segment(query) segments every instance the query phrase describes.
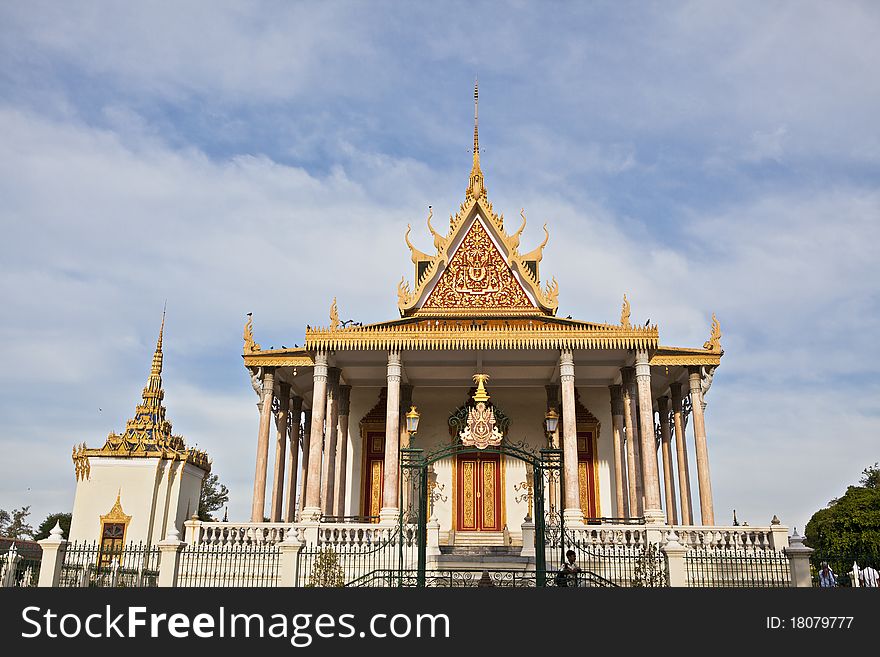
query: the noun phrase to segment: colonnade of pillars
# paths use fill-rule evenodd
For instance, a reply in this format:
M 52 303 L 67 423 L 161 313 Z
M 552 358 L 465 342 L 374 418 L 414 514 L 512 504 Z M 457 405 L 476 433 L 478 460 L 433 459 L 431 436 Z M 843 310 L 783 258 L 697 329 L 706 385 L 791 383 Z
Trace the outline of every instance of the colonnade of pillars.
M 261 381 L 260 418 L 251 522 L 262 522 L 266 517 L 273 522 L 291 522 L 301 517 L 309 496 L 317 495 L 318 502 L 308 509 L 308 517 L 315 515 L 343 516 L 346 481 L 347 440 L 337 438 L 348 436 L 350 386 L 340 384 L 340 370 L 327 366 L 326 359 L 318 357 L 315 369 L 315 389 L 311 408 L 303 410 L 303 399 L 292 392 L 289 384 L 275 382 L 274 368 L 264 368 Z M 265 517 L 268 461 L 271 419 L 274 415 L 276 431 L 274 468 L 270 495 L 270 513 Z M 297 504 L 297 483 L 303 491 Z M 299 463 L 300 447 L 303 455 L 303 462 Z M 330 430 L 324 431 L 325 419 Z M 316 435 L 316 425 L 321 428 Z
M 312 407 L 302 413 L 303 399 L 293 394 L 288 384 L 279 383 L 277 398 L 273 368 L 263 369 L 254 495 L 251 522 L 260 522 L 264 519 L 271 416 L 276 418 L 275 463 L 271 496 L 270 521 L 294 521 L 297 517 L 296 501 L 297 475 L 301 475 L 300 519 L 344 515 L 345 478 L 350 386 L 340 384 L 340 369 L 329 367 L 326 354 L 318 352 L 314 361 Z M 677 524 L 680 507 L 682 524 L 693 524 L 693 517 L 681 383 L 672 383 L 669 397 L 652 400 L 647 350 L 636 351 L 635 366 L 621 369 L 622 384 L 610 385 L 616 516 L 621 517 L 645 517 L 647 521 Z M 395 520 L 399 512 L 399 450 L 406 437 L 401 415 L 412 394 L 411 386 L 401 385 L 402 369 L 400 352 L 391 351 L 387 363 L 387 402 L 383 493 L 380 517 L 383 521 Z M 580 522 L 583 517 L 579 498 L 575 393 L 575 369 L 571 350 L 562 350 L 559 363 L 561 396 L 565 494 L 563 513 L 567 521 Z M 692 418 L 702 525 L 714 525 L 714 518 L 702 397 L 701 376 L 698 367 L 689 371 L 688 392 Z M 666 511 L 662 506 L 654 417 L 655 402 L 660 418 L 660 443 Z M 297 464 L 301 414 L 305 416 L 302 444 L 303 464 Z M 673 461 L 672 434 L 675 438 L 675 465 Z M 677 470 L 677 487 L 672 473 Z
M 303 412 L 303 399 L 292 393 L 289 383 L 276 384 L 274 368 L 264 368 L 261 379 L 260 418 L 251 522 L 263 522 L 265 515 L 267 478 L 271 417 L 275 415 L 276 425 L 275 459 L 270 501 L 271 505 L 269 520 L 273 522 L 313 519 L 323 516 L 344 516 L 345 510 L 349 414 L 351 386 L 340 384 L 341 370 L 328 366 L 326 354 L 319 352 L 315 358 L 311 407 Z M 411 401 L 412 387 L 401 383 L 401 360 L 398 352 L 391 352 L 388 358 L 387 381 L 387 406 L 383 502 L 380 514 L 382 519 L 396 519 L 398 514 L 398 478 L 399 448 L 405 441 L 405 426 L 400 420 L 403 407 Z M 296 499 L 298 479 L 301 492 L 298 509 Z M 304 463 L 298 464 L 300 445 Z M 302 431 L 299 424 L 301 415 L 304 419 Z
M 637 351 L 635 367 L 624 367 L 621 371 L 622 384 L 610 386 L 612 417 L 612 445 L 615 479 L 615 510 L 618 517 L 644 517 L 648 520 L 665 521 L 669 524 L 694 524 L 684 412 L 685 395 L 690 400 L 702 525 L 715 525 L 702 398 L 701 374 L 698 367 L 689 369 L 688 388 L 684 397 L 681 382 L 671 383 L 669 395 L 652 400 L 650 384 L 650 370 L 646 351 Z M 658 447 L 654 421 L 655 409 L 659 417 L 659 447 L 662 463 L 664 497 L 666 505 L 665 514 L 661 507 L 659 471 L 657 457 Z

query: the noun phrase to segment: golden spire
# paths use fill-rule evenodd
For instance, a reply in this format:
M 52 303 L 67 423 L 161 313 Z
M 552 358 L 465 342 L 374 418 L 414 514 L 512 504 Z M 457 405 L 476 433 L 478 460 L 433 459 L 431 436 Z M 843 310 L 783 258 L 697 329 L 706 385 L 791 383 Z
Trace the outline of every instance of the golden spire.
M 166 307 L 163 307 L 163 314 L 156 349 L 154 353 L 151 370 L 151 377 L 156 376 L 160 376 L 162 371 L 163 361 L 162 345 L 167 304 L 166 301 Z
M 166 311 L 164 310 L 158 338 L 147 383 L 143 390 L 141 402 L 136 406 L 134 416 L 126 422 L 125 431 L 120 434 L 110 432 L 103 447 L 97 450 L 87 449 L 84 442 L 72 455 L 77 468 L 77 476 L 88 479 L 90 474 L 88 456 L 126 456 L 171 458 L 188 462 L 208 472 L 211 466 L 206 451 L 186 447 L 184 439 L 178 435 L 172 435 L 172 423 L 166 419 L 166 409 L 163 402 L 164 394 L 162 383 L 163 354 L 162 349 Z M 116 507 L 120 505 L 118 495 Z
M 162 343 L 164 331 L 165 312 L 163 309 L 163 318 L 148 380 L 142 394 L 142 402 L 136 406 L 135 416 L 126 423 L 126 430 L 121 436 L 111 433 L 104 449 L 112 448 L 114 450 L 124 449 L 133 450 L 138 448 L 151 451 L 176 445 L 183 446 L 183 440 L 179 437 L 171 437 L 171 423 L 165 418 L 166 410 L 163 403 L 164 395 L 161 376 L 163 363 Z
M 474 97 L 474 131 L 473 154 L 473 163 L 469 181 L 469 186 L 466 193 L 467 200 L 471 200 L 475 198 L 486 198 L 486 192 L 483 175 L 480 167 L 479 152 L 478 119 L 478 82 L 475 80 Z

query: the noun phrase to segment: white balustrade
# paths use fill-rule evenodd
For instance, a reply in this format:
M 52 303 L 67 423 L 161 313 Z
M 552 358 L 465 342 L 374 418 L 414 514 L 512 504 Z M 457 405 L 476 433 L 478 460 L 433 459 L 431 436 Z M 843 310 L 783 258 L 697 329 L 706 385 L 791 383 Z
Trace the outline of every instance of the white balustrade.
M 734 526 L 723 527 L 719 526 L 706 527 L 698 526 L 683 526 L 677 525 L 671 528 L 678 534 L 680 544 L 690 548 L 707 548 L 730 549 L 749 551 L 769 551 L 774 549 L 770 539 L 772 528 L 768 527 Z

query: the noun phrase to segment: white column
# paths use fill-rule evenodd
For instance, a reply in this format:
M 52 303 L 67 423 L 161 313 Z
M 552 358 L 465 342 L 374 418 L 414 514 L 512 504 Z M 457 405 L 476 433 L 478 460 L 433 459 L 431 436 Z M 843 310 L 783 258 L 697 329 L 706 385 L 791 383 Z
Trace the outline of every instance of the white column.
M 670 398 L 665 396 L 658 399 L 658 405 L 661 433 L 664 490 L 666 505 L 667 523 L 671 525 L 677 524 L 677 507 L 675 497 L 675 486 L 674 481 L 670 423 Z
M 643 507 L 640 469 L 638 455 L 638 443 L 636 426 L 635 403 L 635 370 L 631 367 L 623 367 L 621 371 L 622 381 L 623 409 L 626 434 L 627 476 L 629 499 L 629 511 L 630 517 L 641 517 L 643 513 Z
M 339 391 L 338 429 L 337 438 L 336 478 L 334 509 L 334 516 L 345 516 L 345 502 L 347 467 L 347 456 L 350 398 L 351 385 L 340 385 Z
M 299 459 L 301 428 L 301 420 L 303 399 L 291 393 L 289 405 L 289 445 L 290 455 L 286 487 L 287 491 L 284 514 L 284 522 L 293 522 L 296 518 L 296 497 L 298 470 L 300 466 Z
M 270 518 L 272 522 L 280 522 L 282 515 L 284 478 L 285 473 L 286 447 L 288 427 L 288 420 L 290 397 L 290 385 L 286 383 L 280 383 L 279 406 L 276 416 L 276 444 Z
M 380 518 L 381 522 L 396 522 L 399 511 L 398 471 L 399 467 L 400 386 L 402 369 L 400 352 L 390 351 L 388 355 L 387 372 L 387 401 L 383 497 Z
M 301 450 L 302 456 L 301 473 L 300 492 L 299 501 L 297 505 L 297 516 L 300 521 L 304 518 L 303 514 L 308 486 L 309 466 L 309 458 L 311 446 L 311 424 L 312 412 L 310 408 L 303 411 L 302 449 Z
M 645 513 L 646 521 L 663 522 L 664 516 L 662 508 L 657 458 L 652 397 L 650 385 L 650 368 L 647 350 L 637 350 L 636 355 L 636 376 L 638 388 L 639 405 L 641 428 L 641 453 L 645 502 Z
M 681 508 L 681 522 L 685 525 L 693 525 L 692 502 L 689 475 L 689 466 L 687 453 L 686 436 L 682 415 L 682 396 L 681 383 L 675 382 L 671 384 L 673 420 L 676 446 L 676 459 L 678 479 L 679 497 Z
M 613 385 L 609 387 L 611 399 L 612 417 L 612 437 L 615 480 L 616 516 L 620 518 L 628 517 L 629 513 L 628 509 L 626 471 L 624 465 L 626 460 L 624 451 L 623 436 L 624 417 L 622 385 Z
M 337 368 L 332 367 L 328 369 L 326 427 L 323 457 L 323 467 L 321 493 L 321 501 L 322 515 L 333 515 L 335 482 L 336 452 L 337 435 L 339 383 L 341 371 Z
M 260 416 L 253 497 L 252 506 L 251 522 L 262 522 L 264 517 L 269 443 L 270 424 L 272 415 L 272 406 L 274 390 L 274 370 L 270 368 L 265 368 L 262 380 L 262 398 Z
M 560 358 L 560 377 L 562 404 L 563 434 L 563 462 L 564 502 L 563 517 L 566 523 L 582 524 L 584 516 L 583 511 L 580 506 L 576 426 L 575 389 L 575 373 L 572 351 L 567 349 L 562 351 Z
M 693 421 L 698 482 L 701 511 L 701 520 L 703 525 L 714 526 L 714 513 L 705 425 L 703 411 L 702 389 L 701 382 L 702 378 L 699 367 L 689 368 L 689 380 Z
M 327 376 L 328 370 L 326 353 L 318 352 L 315 357 L 315 362 L 313 376 L 313 394 L 309 452 L 308 459 L 308 475 L 306 485 L 305 501 L 302 512 L 302 520 L 308 520 L 316 519 L 321 513 L 320 501 L 321 487 L 321 468 L 326 400 Z

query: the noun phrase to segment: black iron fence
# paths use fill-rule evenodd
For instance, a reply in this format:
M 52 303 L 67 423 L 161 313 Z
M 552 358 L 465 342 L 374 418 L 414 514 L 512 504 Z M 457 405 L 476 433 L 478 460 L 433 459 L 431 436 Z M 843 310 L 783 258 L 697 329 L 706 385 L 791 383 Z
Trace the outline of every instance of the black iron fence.
M 320 530 L 328 533 L 319 538 L 319 543 L 304 546 L 298 554 L 295 585 L 305 587 L 336 586 L 405 586 L 405 572 L 417 567 L 418 549 L 416 527 L 406 525 L 401 528 L 370 529 Z M 390 572 L 399 573 L 396 580 L 390 577 Z M 382 580 L 389 583 L 379 585 Z
M 669 587 L 667 567 L 665 557 L 657 544 L 600 544 L 591 542 L 589 534 L 565 531 L 563 545 L 555 547 L 547 554 L 548 586 L 557 585 L 557 580 L 552 575 L 561 571 L 566 552 L 572 549 L 575 553 L 575 564 L 580 570 L 579 577 L 584 581 L 577 586 L 611 585 L 619 587 Z M 558 585 L 565 585 L 560 578 Z
M 789 559 L 785 553 L 768 550 L 757 550 L 753 551 L 717 548 L 695 548 L 684 554 L 689 587 L 791 587 L 791 575 Z
M 101 546 L 95 542 L 90 543 L 72 542 L 67 545 L 64 556 L 59 587 L 156 587 L 158 583 L 160 553 L 158 547 L 140 543 L 121 546 Z
M 185 546 L 179 556 L 177 585 L 184 587 L 273 587 L 278 585 L 280 558 L 280 549 L 274 545 L 256 543 L 225 545 L 199 543 Z
M 8 551 L 0 554 L 0 586 L 5 582 L 8 587 L 25 588 L 36 587 L 38 582 L 41 563 L 41 559 L 22 555 Z M 8 569 L 14 569 L 14 573 L 9 573 Z

